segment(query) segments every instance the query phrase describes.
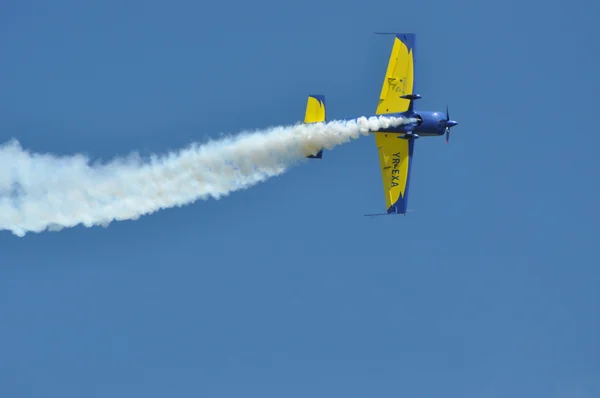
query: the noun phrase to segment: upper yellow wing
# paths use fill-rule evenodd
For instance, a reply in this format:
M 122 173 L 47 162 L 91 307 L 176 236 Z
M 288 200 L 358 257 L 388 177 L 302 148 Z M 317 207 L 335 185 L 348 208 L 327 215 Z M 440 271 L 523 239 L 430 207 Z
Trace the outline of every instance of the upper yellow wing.
M 397 34 L 394 38 L 394 43 L 388 64 L 387 70 L 385 75 L 377 109 L 375 114 L 383 114 L 404 112 L 408 110 L 410 105 L 410 100 L 401 98 L 400 96 L 414 94 L 414 56 L 415 34 Z

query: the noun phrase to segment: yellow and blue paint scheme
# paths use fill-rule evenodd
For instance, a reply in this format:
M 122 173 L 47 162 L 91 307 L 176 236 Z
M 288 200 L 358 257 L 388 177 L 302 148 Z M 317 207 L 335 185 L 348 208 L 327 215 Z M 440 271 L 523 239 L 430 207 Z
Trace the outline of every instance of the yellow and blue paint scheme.
M 375 114 L 413 119 L 413 122 L 390 128 L 383 129 L 373 132 L 379 156 L 386 208 L 386 213 L 376 215 L 406 214 L 415 140 L 423 136 L 441 136 L 445 134 L 448 141 L 451 128 L 459 123 L 450 119 L 448 109 L 444 112 L 436 111 L 416 111 L 412 103 L 422 97 L 416 92 L 415 79 L 415 61 L 416 35 L 411 33 L 379 33 L 394 35 L 394 40 Z M 305 122 L 325 121 L 325 104 L 323 96 L 310 96 L 307 105 Z M 322 150 L 312 157 L 322 158 Z

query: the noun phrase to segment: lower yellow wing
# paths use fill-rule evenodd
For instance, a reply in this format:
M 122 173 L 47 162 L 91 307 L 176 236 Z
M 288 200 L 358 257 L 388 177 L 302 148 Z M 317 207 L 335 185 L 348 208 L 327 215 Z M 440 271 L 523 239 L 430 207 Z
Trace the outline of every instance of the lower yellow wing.
M 376 114 L 400 113 L 409 110 L 411 100 L 401 98 L 401 96 L 414 94 L 414 60 L 415 34 L 396 34 L 394 38 L 394 43 L 388 64 L 387 70 L 385 75 L 377 109 Z
M 375 138 L 379 153 L 380 165 L 382 176 L 387 213 L 394 213 L 405 214 L 407 210 L 407 202 L 410 176 L 414 144 L 414 140 L 401 138 L 397 134 L 376 133 Z

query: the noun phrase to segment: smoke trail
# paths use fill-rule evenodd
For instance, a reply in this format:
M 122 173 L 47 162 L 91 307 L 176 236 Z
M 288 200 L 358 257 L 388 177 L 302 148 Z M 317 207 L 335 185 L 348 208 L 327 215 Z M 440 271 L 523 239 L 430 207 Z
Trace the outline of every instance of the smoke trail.
M 17 236 L 23 236 L 28 232 L 41 232 L 45 230 L 56 230 L 81 224 L 88 227 L 99 225 L 106 226 L 114 220 L 132 220 L 165 208 L 185 205 L 200 199 L 213 198 L 217 199 L 234 191 L 247 188 L 271 177 L 282 174 L 287 168 L 304 159 L 308 153 L 316 153 L 319 148 L 329 149 L 377 130 L 415 121 L 407 118 L 373 117 L 367 119 L 363 117 L 354 120 L 276 127 L 253 132 L 248 132 L 203 144 L 193 144 L 188 148 L 159 157 L 155 155 L 145 160 L 134 154 L 126 158 L 115 159 L 106 164 L 93 164 L 83 155 L 60 157 L 49 154 L 36 154 L 25 150 L 14 140 L 0 147 L 0 230 L 9 230 Z

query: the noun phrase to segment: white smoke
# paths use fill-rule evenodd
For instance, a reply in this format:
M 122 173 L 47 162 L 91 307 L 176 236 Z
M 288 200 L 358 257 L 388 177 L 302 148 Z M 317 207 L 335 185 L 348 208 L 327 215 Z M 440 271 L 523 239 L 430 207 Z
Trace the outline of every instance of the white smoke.
M 45 230 L 56 230 L 81 224 L 88 227 L 98 225 L 106 226 L 114 220 L 132 220 L 161 209 L 189 204 L 199 199 L 218 198 L 234 191 L 247 188 L 271 177 L 282 174 L 287 168 L 304 159 L 307 154 L 314 154 L 321 148 L 329 149 L 380 129 L 413 122 L 413 119 L 380 116 L 342 121 L 275 127 L 260 131 L 248 132 L 203 144 L 193 144 L 188 148 L 159 157 L 155 155 L 145 160 L 134 154 L 126 158 L 116 159 L 106 164 L 91 164 L 89 159 L 82 155 L 60 157 L 49 154 L 37 154 L 24 150 L 17 141 L 12 141 L 0 147 L 0 230 L 9 230 L 17 236 L 23 236 L 28 232 L 41 232 Z

